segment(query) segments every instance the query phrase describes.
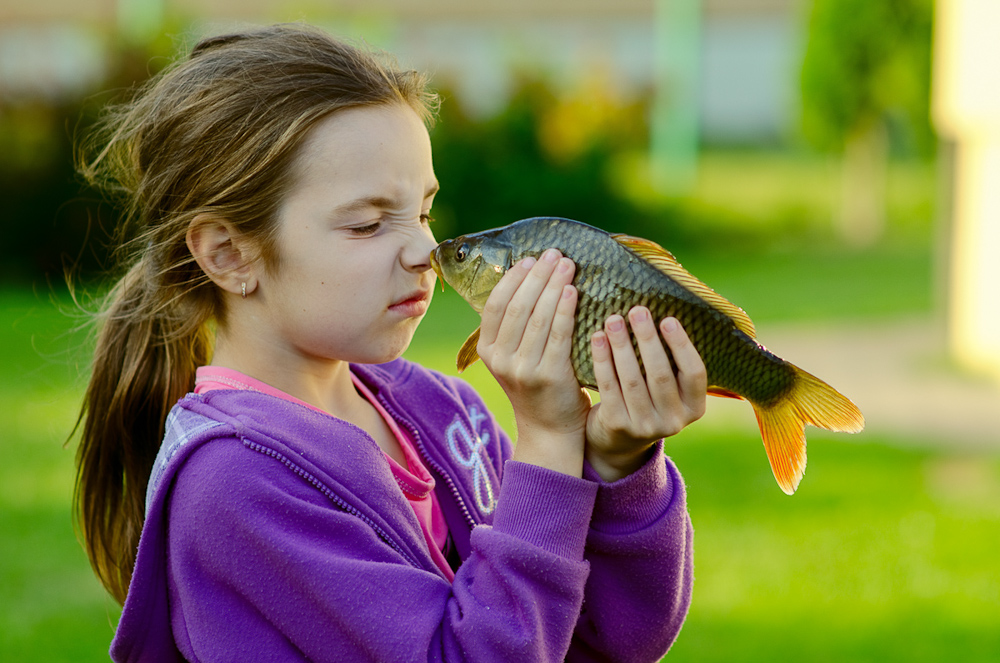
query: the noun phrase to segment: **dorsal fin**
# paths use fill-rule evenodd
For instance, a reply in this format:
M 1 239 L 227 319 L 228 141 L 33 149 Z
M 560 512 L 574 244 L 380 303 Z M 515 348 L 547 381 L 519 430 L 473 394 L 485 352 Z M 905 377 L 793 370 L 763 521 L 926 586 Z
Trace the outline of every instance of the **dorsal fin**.
M 714 308 L 731 318 L 738 328 L 752 338 L 756 337 L 753 323 L 745 311 L 724 298 L 684 269 L 669 251 L 652 241 L 624 234 L 611 234 L 613 239 L 629 249 Z

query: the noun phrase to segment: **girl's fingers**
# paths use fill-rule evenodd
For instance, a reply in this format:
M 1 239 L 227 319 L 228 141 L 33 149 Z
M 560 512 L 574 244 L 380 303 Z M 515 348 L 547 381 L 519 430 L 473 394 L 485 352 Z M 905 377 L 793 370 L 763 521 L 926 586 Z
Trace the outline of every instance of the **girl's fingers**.
M 496 342 L 500 326 L 511 299 L 525 279 L 536 261 L 534 258 L 526 258 L 510 268 L 493 289 L 483 309 L 480 336 L 480 345 L 491 345 Z
M 624 409 L 624 402 L 619 383 L 608 335 L 605 331 L 598 331 L 591 336 L 591 349 L 593 361 L 595 381 L 597 385 L 603 407 L 615 410 Z
M 559 253 L 552 248 L 542 254 L 541 259 L 527 258 L 521 261 L 508 271 L 494 289 L 487 301 L 483 315 L 484 328 L 480 332 L 480 343 L 496 344 L 501 351 L 510 353 L 514 352 L 520 343 L 526 326 L 538 298 L 544 289 L 559 258 Z M 490 329 L 485 329 L 486 317 L 491 319 Z
M 619 315 L 612 315 L 606 320 L 605 329 L 609 342 L 619 385 L 629 418 L 635 419 L 647 416 L 651 413 L 652 407 L 646 382 L 639 365 L 627 326 L 623 317 Z
M 537 261 L 527 259 L 515 265 L 494 289 L 484 308 L 478 351 L 493 373 L 522 380 L 535 380 L 540 376 L 565 378 L 567 371 L 572 378 L 569 360 L 578 291 L 570 285 L 576 270 L 573 262 L 554 249 L 544 251 Z
M 593 339 L 598 343 L 593 347 L 596 379 L 604 401 L 606 391 L 623 405 L 629 419 L 636 423 L 673 420 L 680 412 L 680 419 L 697 419 L 703 412 L 707 380 L 704 365 L 697 351 L 681 327 L 674 318 L 663 319 L 659 331 L 646 307 L 634 307 L 628 314 L 628 320 L 637 343 L 642 363 L 641 369 L 632 345 L 631 338 L 621 316 L 612 316 L 606 321 L 605 332 Z M 675 361 L 673 366 L 660 338 L 661 332 Z
M 570 354 L 574 331 L 576 306 L 578 299 L 578 292 L 574 286 L 567 284 L 561 287 L 554 317 L 553 317 L 545 346 L 543 359 L 546 363 L 566 361 Z M 570 269 L 575 268 L 570 261 Z
M 532 309 L 522 333 L 518 350 L 519 355 L 529 364 L 535 364 L 541 361 L 543 354 L 548 353 L 554 340 L 552 336 L 557 319 L 559 323 L 558 333 L 561 339 L 565 337 L 565 317 L 559 314 L 566 288 L 572 280 L 575 267 L 571 260 L 564 258 L 556 251 L 547 251 L 539 262 L 554 261 L 554 266 L 550 269 L 536 269 L 543 277 L 548 272 L 542 291 L 532 303 Z M 570 333 L 572 333 L 572 318 L 570 318 Z
M 662 320 L 659 331 L 646 307 L 634 307 L 628 315 L 645 371 L 644 377 L 623 318 L 619 315 L 610 316 L 605 323 L 605 328 L 590 337 L 595 379 L 602 399 L 588 417 L 587 439 L 593 458 L 614 470 L 613 476 L 621 476 L 622 468 L 632 465 L 655 439 L 673 435 L 704 414 L 707 380 L 704 365 L 696 349 L 675 319 Z M 661 333 L 670 350 L 669 354 L 660 339 Z M 674 357 L 677 368 L 676 377 L 670 356 Z
M 653 408 L 658 412 L 665 414 L 676 408 L 678 401 L 678 386 L 673 367 L 661 340 L 659 332 L 648 309 L 641 307 L 634 307 L 628 314 L 636 338 L 646 377 L 646 383 Z
M 697 350 L 677 320 L 673 318 L 665 318 L 660 325 L 660 330 L 673 356 L 677 369 L 677 386 L 681 400 L 692 414 L 693 420 L 701 417 L 705 410 L 705 396 L 707 389 L 707 373 L 703 362 Z

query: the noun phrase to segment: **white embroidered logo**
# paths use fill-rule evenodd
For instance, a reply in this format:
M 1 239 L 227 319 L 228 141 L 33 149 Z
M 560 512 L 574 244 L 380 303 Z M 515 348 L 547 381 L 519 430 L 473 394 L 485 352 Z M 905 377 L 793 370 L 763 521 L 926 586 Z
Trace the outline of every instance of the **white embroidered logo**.
M 486 455 L 485 447 L 491 438 L 488 432 L 479 434 L 479 424 L 486 419 L 485 413 L 480 413 L 476 407 L 469 407 L 469 418 L 473 428 L 471 433 L 458 415 L 447 429 L 446 433 L 449 449 L 452 456 L 459 464 L 472 471 L 476 502 L 480 511 L 485 514 L 490 514 L 495 508 L 495 498 L 492 485 L 486 470 Z

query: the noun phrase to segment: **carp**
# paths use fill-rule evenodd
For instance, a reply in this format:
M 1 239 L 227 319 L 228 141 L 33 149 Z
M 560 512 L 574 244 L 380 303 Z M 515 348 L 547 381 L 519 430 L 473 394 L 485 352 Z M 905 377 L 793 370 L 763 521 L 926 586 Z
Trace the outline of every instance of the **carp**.
M 573 283 L 579 292 L 570 360 L 580 386 L 596 390 L 590 346 L 591 335 L 602 329 L 606 318 L 614 314 L 624 315 L 636 305 L 648 307 L 655 321 L 674 316 L 684 328 L 706 366 L 709 394 L 748 401 L 755 413 L 771 469 L 780 488 L 791 496 L 799 485 L 806 466 L 806 424 L 832 431 L 855 433 L 864 429 L 864 417 L 854 403 L 823 381 L 769 351 L 757 341 L 754 326 L 748 315 L 685 270 L 669 251 L 647 239 L 608 232 L 577 221 L 552 217 L 528 218 L 500 228 L 469 234 L 441 242 L 430 254 L 431 265 L 440 278 L 454 288 L 480 314 L 489 294 L 509 267 L 527 257 L 537 257 L 547 248 L 556 248 L 577 265 Z M 459 350 L 456 366 L 460 372 L 477 360 L 478 327 Z

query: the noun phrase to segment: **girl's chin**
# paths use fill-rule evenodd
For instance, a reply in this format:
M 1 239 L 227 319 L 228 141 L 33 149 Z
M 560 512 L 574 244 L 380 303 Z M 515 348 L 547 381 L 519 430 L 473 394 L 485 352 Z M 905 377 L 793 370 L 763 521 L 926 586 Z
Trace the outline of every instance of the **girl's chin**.
M 390 343 L 383 347 L 380 351 L 373 354 L 370 360 L 357 363 L 377 364 L 387 363 L 401 357 L 409 347 L 417 327 L 418 319 L 407 320 L 412 324 L 406 325 L 408 328 L 400 331 L 400 335 Z

